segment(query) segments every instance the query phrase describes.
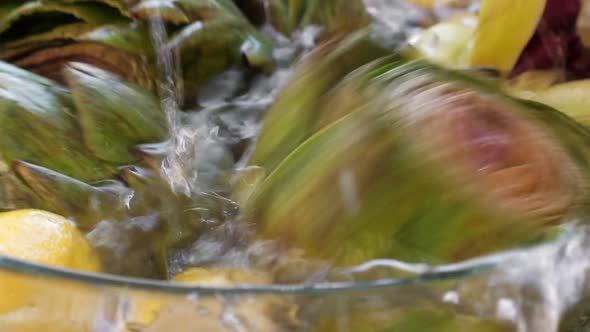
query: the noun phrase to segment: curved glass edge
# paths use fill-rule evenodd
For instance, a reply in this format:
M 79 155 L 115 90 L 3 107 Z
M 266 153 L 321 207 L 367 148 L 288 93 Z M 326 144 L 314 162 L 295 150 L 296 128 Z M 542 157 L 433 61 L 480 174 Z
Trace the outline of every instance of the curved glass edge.
M 0 270 L 4 270 L 17 273 L 33 274 L 38 276 L 84 283 L 96 286 L 122 287 L 131 289 L 179 294 L 224 295 L 273 294 L 309 295 L 314 294 L 339 293 L 347 291 L 356 291 L 366 289 L 375 289 L 442 281 L 472 276 L 492 270 L 501 264 L 543 248 L 566 242 L 576 234 L 577 230 L 576 225 L 569 224 L 561 227 L 556 237 L 550 241 L 524 248 L 505 251 L 460 262 L 446 265 L 430 266 L 422 264 L 411 264 L 390 259 L 378 259 L 359 265 L 350 270 L 363 271 L 375 266 L 388 267 L 398 271 L 409 273 L 414 276 L 401 278 L 379 279 L 368 281 L 336 282 L 326 282 L 302 284 L 288 284 L 254 285 L 246 284 L 231 286 L 201 286 L 182 284 L 164 281 L 127 277 L 109 274 L 93 273 L 56 267 L 27 261 L 8 256 L 0 255 Z
M 227 287 L 196 286 L 163 281 L 126 277 L 108 274 L 91 273 L 68 269 L 59 268 L 46 265 L 38 264 L 0 255 L 0 269 L 9 270 L 15 272 L 33 273 L 39 276 L 61 279 L 65 279 L 77 282 L 87 283 L 98 286 L 107 286 L 122 287 L 143 290 L 182 294 L 199 293 L 204 295 L 223 294 L 231 295 L 250 294 L 314 294 L 333 293 L 345 291 L 353 291 L 365 289 L 385 288 L 414 283 L 421 283 L 438 281 L 448 279 L 465 277 L 476 274 L 486 270 L 491 270 L 496 264 L 489 262 L 480 265 L 470 266 L 458 266 L 452 269 L 441 270 L 437 268 L 414 277 L 394 279 L 383 279 L 361 282 L 328 282 L 308 284 L 291 284 L 255 285 L 245 284 Z

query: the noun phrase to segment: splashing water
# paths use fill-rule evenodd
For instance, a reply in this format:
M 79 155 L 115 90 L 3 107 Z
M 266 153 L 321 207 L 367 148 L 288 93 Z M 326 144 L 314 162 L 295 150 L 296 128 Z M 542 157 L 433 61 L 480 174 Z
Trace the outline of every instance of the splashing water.
M 162 172 L 174 192 L 190 197 L 208 190 L 216 191 L 215 184 L 211 188 L 212 176 L 229 170 L 219 170 L 220 165 L 229 167 L 232 152 L 230 147 L 240 141 L 253 139 L 258 132 L 259 118 L 274 100 L 276 95 L 286 83 L 291 73 L 291 66 L 301 51 L 311 49 L 319 31 L 314 27 L 304 29 L 298 39 L 294 41 L 279 35 L 269 27 L 265 27 L 264 33 L 271 36 L 275 43 L 274 54 L 279 66 L 272 74 L 256 78 L 248 84 L 247 91 L 242 91 L 247 80 L 242 72 L 229 70 L 212 79 L 199 94 L 200 111 L 187 113 L 181 111 L 180 106 L 183 99 L 183 85 L 180 55 L 172 51 L 166 44 L 168 37 L 165 22 L 158 14 L 150 19 L 150 32 L 157 57 L 160 77 L 159 88 L 162 109 L 166 112 L 171 135 L 167 154 L 162 164 Z M 249 156 L 247 151 L 244 156 L 244 163 Z
M 474 276 L 467 274 L 456 283 L 442 288 L 437 296 L 440 302 L 449 304 L 479 317 L 487 317 L 494 320 L 509 322 L 519 332 L 552 332 L 563 331 L 563 327 L 578 323 L 564 320 L 565 315 L 583 299 L 590 297 L 589 283 L 590 261 L 590 230 L 587 226 L 569 225 L 564 227 L 564 233 L 557 241 L 530 249 L 509 251 L 450 265 L 430 266 L 423 264 L 410 264 L 394 260 L 384 259 L 370 261 L 338 272 L 351 281 L 374 280 L 376 275 L 381 280 L 411 276 L 461 273 L 471 270 Z
M 166 112 L 170 132 L 172 133 L 171 138 L 171 149 L 164 160 L 162 167 L 163 172 L 170 184 L 174 192 L 179 192 L 189 196 L 191 192 L 190 187 L 190 183 L 183 170 L 181 156 L 186 150 L 186 143 L 175 134 L 179 131 L 180 122 L 179 105 L 183 95 L 182 90 L 182 76 L 179 56 L 174 54 L 166 45 L 168 36 L 164 20 L 161 15 L 156 15 L 151 18 L 149 23 L 151 35 L 158 62 L 158 67 L 160 71 L 159 88 L 162 109 Z
M 479 314 L 510 321 L 515 324 L 519 332 L 545 331 L 550 332 L 558 332 L 565 314 L 582 299 L 590 295 L 585 289 L 590 269 L 590 233 L 587 227 L 573 227 L 568 230 L 566 235 L 556 242 L 530 251 L 508 253 L 511 257 L 503 262 L 485 279 L 468 282 L 458 287 L 458 301 L 462 301 L 461 294 L 465 295 L 465 303 Z M 474 288 L 482 290 L 477 300 L 470 294 Z
M 570 227 L 559 240 L 532 250 L 507 252 L 463 263 L 443 266 L 431 266 L 387 260 L 371 261 L 344 271 L 337 271 L 338 277 L 353 281 L 361 281 L 369 276 L 371 280 L 409 276 L 433 273 L 451 273 L 458 270 L 495 265 L 491 271 L 466 278 L 438 294 L 439 302 L 453 305 L 479 316 L 510 322 L 521 332 L 557 332 L 565 314 L 579 301 L 590 294 L 587 289 L 590 266 L 590 231 L 582 227 Z M 180 59 L 166 47 L 167 33 L 164 21 L 156 16 L 150 22 L 153 43 L 157 52 L 161 78 L 160 83 L 161 104 L 167 115 L 172 135 L 168 154 L 162 165 L 162 172 L 175 192 L 189 196 L 202 192 L 226 190 L 218 180 L 236 168 L 229 145 L 239 140 L 255 138 L 259 128 L 258 118 L 271 103 L 290 75 L 290 65 L 299 49 L 311 49 L 310 37 L 318 33 L 312 29 L 302 33 L 300 44 L 277 36 L 278 46 L 275 55 L 284 66 L 268 77 L 259 80 L 245 93 L 236 98 L 224 94 L 234 95 L 239 89 L 240 74 L 230 71 L 219 76 L 201 95 L 202 111 L 185 117 L 180 111 L 182 96 L 182 76 L 179 67 Z M 172 258 L 172 267 L 178 272 L 186 265 L 225 263 L 235 266 L 248 266 L 250 258 L 241 237 L 227 239 L 227 228 L 218 237 L 213 232 L 204 236 L 191 247 Z M 384 28 L 375 30 L 379 38 L 397 44 L 413 33 L 410 27 L 421 17 L 419 13 L 400 2 L 365 0 L 368 11 Z M 223 317 L 231 325 L 235 323 L 231 311 Z M 350 186 L 351 181 L 344 173 L 342 187 Z M 237 167 L 244 166 L 249 154 L 245 152 L 243 161 L 238 162 Z M 328 273 L 322 273 L 314 281 L 328 278 Z M 220 124 L 224 124 L 226 132 L 222 134 Z M 226 165 L 226 169 L 219 169 L 219 164 Z
M 551 245 L 541 247 L 529 253 L 517 253 L 514 258 L 501 265 L 488 282 L 488 291 L 497 301 L 496 315 L 500 318 L 502 314 L 501 299 L 511 299 L 516 310 L 516 314 L 511 317 L 520 332 L 545 331 L 557 331 L 563 316 L 571 307 L 584 297 L 589 295 L 584 289 L 590 270 L 590 233 L 588 229 L 582 227 L 569 230 L 572 234 Z M 535 301 L 531 306 L 530 299 Z

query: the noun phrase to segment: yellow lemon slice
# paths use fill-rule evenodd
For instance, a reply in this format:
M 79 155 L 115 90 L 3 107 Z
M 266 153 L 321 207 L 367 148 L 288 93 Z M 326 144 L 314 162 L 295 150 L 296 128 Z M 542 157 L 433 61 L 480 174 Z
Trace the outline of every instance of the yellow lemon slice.
M 470 60 L 470 65 L 496 68 L 504 73 L 508 73 L 512 70 L 525 47 L 532 37 L 541 18 L 546 4 L 546 0 L 482 0 L 479 16 L 479 22 L 476 33 L 475 41 Z
M 577 80 L 564 83 L 556 84 L 544 89 L 523 91 L 516 91 L 515 94 L 519 97 L 540 102 L 550 106 L 566 114 L 585 126 L 590 126 L 590 80 Z
M 425 58 L 442 65 L 452 67 L 465 67 L 469 64 L 469 60 L 477 23 L 477 17 L 473 15 L 464 15 L 457 17 L 441 22 L 429 28 L 411 40 L 410 44 L 416 52 L 417 57 Z
M 217 269 L 193 268 L 177 275 L 174 279 L 175 282 L 206 286 L 230 286 L 240 284 L 269 284 L 273 281 L 266 275 L 239 269 Z
M 243 294 L 226 298 L 222 296 L 195 296 L 195 298 L 182 300 L 177 297 L 162 301 L 161 313 L 154 322 L 141 330 L 147 332 L 169 331 L 180 332 L 194 332 L 196 325 L 200 331 L 220 332 L 229 330 L 238 330 L 263 332 L 280 331 L 283 324 L 291 324 L 294 320 L 297 305 L 285 296 L 279 297 L 266 294 L 252 295 Z M 272 283 L 272 277 L 260 272 L 234 268 L 192 268 L 175 276 L 173 282 L 198 286 L 218 287 L 242 285 L 259 285 Z M 223 317 L 231 317 L 231 320 L 223 319 Z
M 19 210 L 0 214 L 0 254 L 17 258 L 32 262 L 87 271 L 101 271 L 100 260 L 83 236 L 72 222 L 60 216 L 47 212 L 35 210 Z M 38 283 L 33 282 L 32 278 L 14 272 L 0 271 L 0 291 L 3 295 L 0 299 L 0 313 L 14 310 L 32 303 L 42 295 L 42 289 L 37 289 Z M 48 288 L 52 284 L 48 282 Z M 31 282 L 26 281 L 31 278 Z
M 415 6 L 422 8 L 429 9 L 441 6 L 445 6 L 463 3 L 466 0 L 406 0 L 406 2 Z
M 583 42 L 583 44 L 587 46 L 590 45 L 590 7 L 587 1 L 582 1 L 581 3 L 580 16 L 579 14 L 577 25 L 578 33 Z

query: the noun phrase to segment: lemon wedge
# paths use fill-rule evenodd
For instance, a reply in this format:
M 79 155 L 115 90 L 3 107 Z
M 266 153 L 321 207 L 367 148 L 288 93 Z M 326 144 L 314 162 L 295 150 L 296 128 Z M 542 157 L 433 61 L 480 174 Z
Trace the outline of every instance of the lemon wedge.
M 522 52 L 532 37 L 545 9 L 546 0 L 482 0 L 479 16 L 479 22 L 476 32 L 475 40 L 470 60 L 470 65 L 496 68 L 506 74 L 511 72 Z
M 72 222 L 58 215 L 43 211 L 35 210 L 18 210 L 0 214 L 0 254 L 31 262 L 73 269 L 96 272 L 101 270 L 100 260 L 83 236 Z M 0 271 L 0 291 L 3 295 L 0 299 L 0 313 L 15 310 L 33 302 L 35 298 L 40 296 L 42 290 L 38 290 L 32 285 L 40 283 L 30 282 L 17 272 Z M 47 281 L 49 288 L 52 282 Z

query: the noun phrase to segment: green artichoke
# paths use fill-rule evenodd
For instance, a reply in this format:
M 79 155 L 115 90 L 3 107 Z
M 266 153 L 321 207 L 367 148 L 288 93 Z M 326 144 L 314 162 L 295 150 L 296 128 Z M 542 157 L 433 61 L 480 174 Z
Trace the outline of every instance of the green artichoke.
M 391 52 L 372 41 L 365 30 L 361 30 L 346 37 L 334 37 L 318 47 L 304 58 L 294 69 L 293 78 L 274 103 L 272 109 L 263 117 L 264 125 L 258 139 L 259 143 L 250 161 L 252 165 L 262 166 L 267 172 L 271 172 L 284 157 L 293 150 L 317 128 L 313 124 L 319 111 L 322 107 L 329 92 L 335 84 L 352 71 L 366 63 L 387 55 Z
M 389 258 L 434 264 L 458 261 L 495 251 L 534 243 L 548 236 L 550 227 L 587 214 L 590 155 L 587 148 L 590 138 L 588 131 L 566 116 L 544 105 L 518 100 L 505 95 L 494 82 L 471 73 L 444 70 L 426 62 L 408 62 L 396 56 L 383 57 L 361 67 L 345 77 L 340 71 L 341 59 L 355 59 L 334 53 L 312 60 L 320 70 L 298 72 L 267 115 L 251 164 L 261 166 L 266 175 L 248 198 L 244 210 L 248 220 L 258 225 L 261 236 L 282 241 L 287 245 L 304 249 L 309 257 L 329 260 L 341 265 L 356 264 L 373 258 Z M 348 55 L 360 49 L 340 47 Z M 354 37 L 344 41 L 355 43 Z
M 156 221 L 152 229 L 135 234 L 136 239 L 128 240 L 138 242 L 158 261 L 153 269 L 160 276 L 165 275 L 166 251 L 194 238 L 206 220 L 221 220 L 233 206 L 221 196 L 222 192 L 205 192 L 191 197 L 175 193 L 161 175 L 161 164 L 167 153 L 169 135 L 166 116 L 156 96 L 142 87 L 126 81 L 117 75 L 87 64 L 73 62 L 65 68 L 63 75 L 68 87 L 60 86 L 49 80 L 9 64 L 0 61 L 0 163 L 6 166 L 0 177 L 0 208 L 7 210 L 17 208 L 40 208 L 72 218 L 83 230 L 92 230 L 101 221 L 126 221 L 151 215 Z M 133 274 L 147 273 L 148 266 L 138 261 L 139 266 Z M 216 181 L 223 181 L 223 170 L 220 163 L 220 178 Z M 130 268 L 134 263 L 125 262 Z
M 369 18 L 365 10 L 365 5 L 363 1 L 355 0 L 326 0 L 322 1 L 308 0 L 277 0 L 263 1 L 252 0 L 244 2 L 253 3 L 259 2 L 259 6 L 252 4 L 246 7 L 253 8 L 257 8 L 259 13 L 250 15 L 259 16 L 264 16 L 266 20 L 278 31 L 288 36 L 290 36 L 304 28 L 311 25 L 316 25 L 320 26 L 330 34 L 353 31 L 370 23 Z M 252 10 L 249 12 L 256 12 L 256 10 Z
M 169 38 L 164 40 L 163 50 L 157 51 L 175 53 L 180 59 L 187 98 L 194 96 L 199 87 L 209 78 L 235 64 L 244 56 L 250 66 L 258 68 L 272 65 L 271 44 L 249 22 L 231 0 L 184 0 L 172 1 L 158 0 L 130 1 L 105 0 L 99 1 L 69 0 L 31 0 L 27 1 L 8 1 L 0 5 L 0 59 L 65 84 L 61 68 L 72 61 L 88 63 L 121 75 L 126 79 L 150 90 L 155 90 L 157 78 L 157 55 L 153 47 L 148 23 L 153 20 L 162 20 L 168 31 Z

